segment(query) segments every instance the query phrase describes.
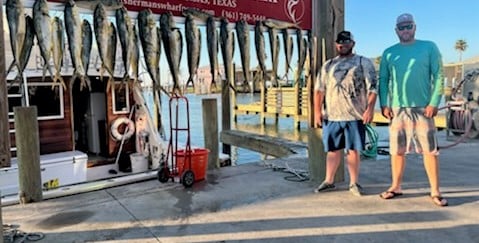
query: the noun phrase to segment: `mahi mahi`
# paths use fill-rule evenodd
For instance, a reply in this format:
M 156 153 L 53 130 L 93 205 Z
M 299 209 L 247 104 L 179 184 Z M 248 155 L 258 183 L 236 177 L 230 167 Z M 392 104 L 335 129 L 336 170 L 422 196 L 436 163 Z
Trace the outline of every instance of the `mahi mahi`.
M 185 31 L 186 43 L 188 62 L 189 77 L 186 86 L 187 88 L 190 82 L 194 88 L 194 80 L 196 77 L 198 67 L 200 59 L 201 45 L 201 33 L 196 25 L 192 16 L 188 14 L 185 21 Z
M 278 83 L 277 79 L 278 73 L 278 69 L 279 49 L 279 40 L 278 33 L 277 29 L 272 27 L 268 27 L 268 31 L 269 37 L 271 56 L 272 66 L 272 80 L 271 80 L 274 87 L 278 87 Z
M 53 32 L 52 29 L 52 20 L 49 14 L 48 4 L 46 0 L 35 0 L 32 11 L 33 15 L 34 26 L 40 52 L 44 62 L 43 67 L 43 71 L 42 80 L 44 80 L 47 69 L 50 74 L 52 79 L 55 81 L 52 69 L 50 65 L 50 61 L 52 57 L 53 44 L 52 37 Z
M 161 38 L 163 42 L 163 45 L 173 82 L 172 94 L 181 94 L 181 90 L 179 84 L 179 65 L 181 60 L 182 46 L 182 39 L 181 32 L 175 27 L 173 18 L 171 12 L 168 12 L 161 15 L 160 20 L 160 24 Z
M 283 29 L 282 32 L 283 42 L 285 58 L 285 77 L 287 81 L 288 79 L 288 77 L 289 71 L 291 67 L 291 62 L 293 50 L 293 40 L 292 36 L 289 35 L 288 29 Z
M 17 68 L 18 72 L 17 77 L 21 80 L 16 80 L 20 82 L 23 78 L 23 73 L 21 65 L 21 54 L 25 39 L 26 31 L 26 27 L 25 12 L 24 7 L 21 0 L 7 0 L 5 4 L 6 6 L 6 13 L 10 34 L 10 42 L 14 60 L 12 61 Z
M 250 35 L 249 27 L 246 21 L 245 20 L 241 20 L 237 22 L 235 27 L 237 35 L 238 45 L 239 45 L 240 55 L 242 63 L 242 68 L 244 77 L 243 88 L 245 92 L 249 92 L 250 90 L 249 83 L 251 79 L 250 78 L 250 40 L 249 33 Z
M 296 76 L 295 85 L 299 84 L 304 69 L 304 65 L 307 57 L 307 47 L 308 43 L 306 39 L 303 38 L 302 30 L 297 28 L 296 32 L 298 51 L 298 56 L 297 71 Z
M 160 83 L 159 64 L 160 57 L 161 53 L 161 46 L 160 31 L 158 26 L 157 26 L 151 11 L 150 9 L 139 11 L 138 17 L 139 37 L 141 44 L 144 58 L 146 65 L 147 70 L 153 82 L 153 86 L 156 89 L 161 87 Z
M 110 46 L 114 35 L 115 30 L 113 26 L 113 29 L 110 21 L 109 21 L 107 16 L 106 11 L 102 3 L 99 3 L 95 9 L 93 18 L 94 24 L 94 31 L 98 50 L 100 58 L 102 62 L 102 66 L 100 76 L 103 76 L 104 69 L 108 72 L 109 76 L 109 83 L 114 80 L 114 60 L 111 60 L 112 55 L 109 51 L 113 48 Z
M 134 37 L 135 33 L 134 26 L 131 19 L 128 14 L 126 7 L 122 7 L 117 9 L 115 13 L 116 17 L 116 24 L 121 47 L 121 51 L 123 64 L 124 68 L 124 74 L 123 81 L 128 81 L 130 78 L 130 70 L 132 65 L 135 65 L 131 61 L 134 61 L 132 56 L 134 55 L 135 49 Z
M 90 61 L 93 38 L 93 35 L 91 26 L 88 20 L 84 19 L 82 23 L 82 41 L 81 56 L 82 64 L 84 68 L 85 72 L 84 75 L 88 77 L 88 73 Z
M 218 32 L 216 28 L 215 18 L 211 16 L 207 18 L 206 24 L 207 40 L 207 45 L 210 67 L 210 71 L 212 79 L 211 86 L 212 90 L 216 90 L 216 86 L 218 67 Z
M 223 83 L 223 87 L 227 86 L 232 87 L 234 76 L 233 64 L 232 61 L 234 53 L 234 33 L 230 30 L 228 21 L 226 18 L 222 18 L 220 22 L 220 39 L 221 49 L 223 60 L 223 64 L 225 72 L 225 82 Z
M 262 75 L 263 83 L 266 79 L 266 63 L 265 61 L 266 57 L 265 46 L 264 33 L 263 35 L 264 29 L 262 21 L 256 21 L 255 28 L 255 44 L 257 57 L 259 65 Z
M 82 22 L 79 15 L 78 9 L 73 0 L 71 0 L 66 3 L 64 13 L 65 24 L 65 28 L 67 33 L 67 37 L 69 49 L 74 70 L 73 76 L 71 79 L 70 87 L 78 77 L 81 83 L 81 88 L 87 87 L 91 89 L 89 77 L 85 75 L 85 70 L 83 64 L 81 55 L 82 45 L 82 37 L 81 28 Z
M 61 82 L 62 86 L 66 89 L 63 78 L 61 74 L 61 70 L 63 63 L 63 58 L 65 47 L 64 28 L 63 21 L 58 17 L 54 17 L 52 27 L 52 31 L 53 35 L 52 40 L 52 53 L 54 68 L 55 69 L 54 80 Z
M 26 25 L 25 32 L 25 38 L 23 44 L 23 45 L 19 54 L 20 68 L 17 73 L 15 80 L 17 82 L 21 82 L 23 77 L 22 76 L 23 71 L 24 71 L 27 64 L 34 44 L 34 40 L 35 34 L 33 20 L 30 16 L 26 15 L 25 16 L 25 21 Z M 7 72 L 8 73 L 13 68 L 14 64 L 14 62 L 13 61 Z M 13 83 L 12 81 L 11 86 Z

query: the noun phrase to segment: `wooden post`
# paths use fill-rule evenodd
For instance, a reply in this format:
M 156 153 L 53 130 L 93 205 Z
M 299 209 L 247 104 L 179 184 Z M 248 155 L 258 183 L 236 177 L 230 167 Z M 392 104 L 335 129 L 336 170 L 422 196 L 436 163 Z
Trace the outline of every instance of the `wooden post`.
M 20 203 L 27 203 L 41 201 L 42 199 L 42 191 L 40 165 L 40 157 L 39 134 L 37 116 L 37 109 L 35 105 L 30 107 L 14 107 L 15 126 L 16 130 L 15 134 L 17 151 L 17 155 L 19 178 L 19 191 Z
M 230 89 L 229 79 L 228 77 L 223 81 L 222 90 L 222 130 L 230 130 L 231 128 L 231 116 Z M 231 146 L 223 143 L 223 148 L 222 150 L 224 154 L 232 155 L 231 154 Z M 231 77 L 231 75 L 228 76 Z
M 4 36 L 4 32 L 3 27 L 0 30 L 0 93 L 0 154 L 0 168 L 5 167 L 10 167 L 11 163 L 10 142 L 9 126 L 8 115 L 8 94 L 6 81 L 5 58 L 5 52 L 4 45 L 5 47 Z M 0 11 L 0 26 L 3 26 L 3 11 Z M 0 0 L 0 6 L 3 6 L 3 0 Z
M 220 168 L 219 159 L 219 151 L 218 126 L 217 101 L 214 97 L 210 99 L 202 99 L 202 108 L 203 114 L 202 116 L 203 120 L 203 124 L 204 140 L 205 148 L 209 150 L 208 163 L 208 169 Z
M 322 48 L 317 48 L 317 57 L 324 57 L 316 61 L 317 69 L 320 69 L 325 60 L 332 58 L 336 53 L 334 45 L 335 36 L 344 29 L 344 0 L 325 0 L 321 1 L 312 1 L 312 10 L 313 22 L 312 35 L 318 39 L 318 41 L 321 40 Z M 320 128 L 314 128 L 314 111 L 311 100 L 310 119 L 310 128 L 308 134 L 308 148 L 310 180 L 314 182 L 319 182 L 325 179 L 326 161 L 326 155 L 324 151 L 324 146 L 322 142 L 322 132 Z M 344 180 L 344 156 L 341 156 L 342 160 L 335 176 L 335 181 L 339 182 Z M 313 84 L 310 88 L 310 94 L 313 94 L 312 99 L 314 97 Z

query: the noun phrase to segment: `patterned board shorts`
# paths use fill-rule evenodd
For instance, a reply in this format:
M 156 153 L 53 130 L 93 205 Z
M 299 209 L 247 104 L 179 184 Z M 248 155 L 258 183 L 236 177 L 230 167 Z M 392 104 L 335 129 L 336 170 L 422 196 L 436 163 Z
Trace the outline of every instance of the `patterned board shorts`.
M 427 154 L 438 154 L 435 122 L 433 118 L 428 118 L 424 116 L 424 108 L 413 107 L 411 108 L 393 108 L 393 112 L 394 116 L 390 124 L 389 130 L 390 142 L 390 154 L 395 155 L 402 155 L 406 153 L 411 153 L 414 145 L 416 153 Z

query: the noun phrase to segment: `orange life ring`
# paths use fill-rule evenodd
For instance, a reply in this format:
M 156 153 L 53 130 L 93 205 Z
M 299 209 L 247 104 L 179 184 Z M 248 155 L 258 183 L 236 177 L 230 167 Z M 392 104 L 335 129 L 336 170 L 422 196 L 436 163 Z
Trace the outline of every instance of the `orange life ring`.
M 134 134 L 135 130 L 135 125 L 133 121 L 126 117 L 122 117 L 118 118 L 112 123 L 111 128 L 111 134 L 114 139 L 118 141 L 130 139 L 129 138 Z M 118 127 L 123 124 L 127 126 L 124 131 L 123 134 L 119 132 Z

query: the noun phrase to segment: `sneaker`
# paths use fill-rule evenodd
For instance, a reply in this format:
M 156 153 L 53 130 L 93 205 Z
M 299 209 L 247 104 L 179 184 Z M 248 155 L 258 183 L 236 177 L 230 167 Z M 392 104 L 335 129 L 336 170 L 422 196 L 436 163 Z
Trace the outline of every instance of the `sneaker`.
M 335 188 L 335 186 L 336 185 L 332 184 L 326 182 L 322 182 L 314 191 L 315 193 L 319 193 L 319 192 L 331 190 Z
M 358 183 L 354 183 L 349 186 L 349 190 L 353 195 L 358 196 L 362 196 L 363 194 L 363 189 Z

